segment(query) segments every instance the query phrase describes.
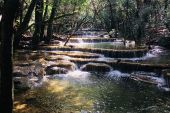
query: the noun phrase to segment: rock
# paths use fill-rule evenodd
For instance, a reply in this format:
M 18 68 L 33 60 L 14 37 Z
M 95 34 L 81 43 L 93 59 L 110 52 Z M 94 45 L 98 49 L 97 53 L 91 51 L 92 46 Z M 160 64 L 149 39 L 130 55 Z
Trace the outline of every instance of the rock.
M 17 75 L 15 76 L 24 75 L 29 75 L 27 74 L 34 71 L 34 66 L 23 66 L 25 67 L 18 66 L 14 66 L 13 70 L 14 76 Z
M 17 89 L 29 89 L 30 87 L 28 83 L 28 78 L 26 77 L 15 77 L 13 78 L 14 84 L 14 88 Z
M 23 74 L 24 73 L 18 72 L 14 72 L 13 75 L 13 77 L 23 77 L 28 76 Z
M 58 74 L 65 74 L 69 71 L 72 71 L 76 69 L 77 68 L 75 64 L 69 61 L 64 60 L 60 60 L 58 61 L 53 64 L 46 67 L 45 70 L 47 75 Z
M 84 65 L 80 68 L 80 69 L 84 71 L 89 71 L 102 72 L 107 72 L 111 71 L 111 67 L 109 65 L 102 63 L 89 63 Z
M 162 75 L 165 80 L 167 86 L 170 87 L 170 69 L 165 69 L 163 70 L 162 71 Z
M 55 52 L 50 52 L 48 53 L 48 57 L 46 58 L 47 60 L 53 58 L 57 57 L 55 58 L 60 60 L 63 59 L 68 59 L 69 57 L 80 58 L 99 58 L 100 56 L 100 54 L 97 54 L 88 52 L 84 52 L 76 51 L 77 52 L 71 51 L 59 51 Z
M 153 78 L 155 77 L 145 75 L 144 73 L 144 75 L 140 74 L 137 75 L 133 73 L 129 76 L 130 78 L 131 79 L 137 81 L 138 81 L 149 84 L 158 85 L 159 84 L 156 79 Z
M 54 65 L 61 68 L 64 68 L 71 71 L 73 71 L 78 67 L 73 63 L 69 61 L 61 60 Z
M 70 58 L 68 56 L 62 55 L 49 55 L 51 56 L 47 56 L 45 59 L 45 60 L 50 61 L 51 61 L 64 60 Z
M 65 74 L 68 73 L 68 70 L 64 68 L 62 68 L 55 66 L 48 66 L 45 70 L 47 75 L 61 74 Z
M 77 47 L 73 48 L 67 47 L 51 46 L 42 46 L 38 48 L 40 49 L 38 50 L 52 50 L 67 51 L 76 51 L 89 52 L 99 54 L 103 54 L 105 56 L 115 58 L 132 58 L 141 57 L 145 55 L 146 55 L 146 54 L 148 50 L 147 48 L 133 48 L 133 49 L 131 48 L 123 50 L 125 49 L 118 50 L 116 49 L 109 49 L 93 48 L 81 48 Z
M 28 66 L 32 66 L 34 64 L 32 63 L 17 63 L 19 64 L 15 64 L 15 66 L 25 67 Z

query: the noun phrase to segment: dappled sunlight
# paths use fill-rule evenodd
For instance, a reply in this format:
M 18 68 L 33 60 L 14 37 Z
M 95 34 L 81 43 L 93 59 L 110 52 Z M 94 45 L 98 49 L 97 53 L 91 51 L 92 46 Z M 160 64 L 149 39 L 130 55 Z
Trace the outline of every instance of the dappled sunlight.
M 81 88 L 82 87 L 71 85 L 68 81 L 50 80 L 49 81 L 43 84 L 42 87 L 32 89 L 27 92 L 22 94 L 22 96 L 20 96 L 20 98 L 16 98 L 16 102 L 14 108 L 14 113 L 19 113 L 18 111 L 24 111 L 20 113 L 29 113 L 30 113 L 31 110 L 36 109 L 41 110 L 40 112 L 36 112 L 38 113 L 45 113 L 45 111 L 48 111 L 48 113 L 56 113 L 60 112 L 65 113 L 66 111 L 68 112 L 72 112 L 81 111 L 82 109 L 86 110 L 90 110 L 93 104 L 92 100 L 90 100 L 86 99 Z M 23 102 L 24 103 L 20 103 L 21 99 Z M 35 112 L 33 112 L 31 113 L 37 113 Z M 17 93 L 16 96 L 17 97 Z
M 52 92 L 57 93 L 63 93 L 65 89 L 69 86 L 69 83 L 65 81 L 61 82 L 57 81 L 50 81 L 50 83 L 48 83 L 48 85 L 47 89 Z

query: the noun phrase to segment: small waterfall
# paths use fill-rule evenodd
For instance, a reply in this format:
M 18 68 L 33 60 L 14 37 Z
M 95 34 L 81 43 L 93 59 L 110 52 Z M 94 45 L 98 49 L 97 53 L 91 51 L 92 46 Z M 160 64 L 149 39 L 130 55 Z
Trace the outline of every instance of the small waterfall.
M 68 72 L 65 77 L 64 80 L 69 80 L 71 82 L 75 83 L 86 84 L 90 83 L 89 76 L 90 76 L 92 75 L 88 72 L 82 71 L 78 69 L 78 70 Z
M 128 77 L 130 75 L 127 73 L 121 73 L 123 72 L 116 70 L 112 70 L 114 71 L 110 71 L 107 76 L 108 77 L 116 79 L 120 79 L 122 77 Z

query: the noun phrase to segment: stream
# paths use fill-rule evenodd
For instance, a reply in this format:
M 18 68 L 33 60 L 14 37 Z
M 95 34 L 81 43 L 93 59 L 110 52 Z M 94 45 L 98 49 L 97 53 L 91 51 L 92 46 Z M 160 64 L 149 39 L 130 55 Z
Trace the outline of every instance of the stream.
M 160 73 L 158 73 L 154 70 L 149 72 L 148 71 L 134 70 L 129 72 L 127 71 L 122 71 L 111 66 L 105 63 L 120 59 L 121 61 L 128 60 L 128 62 L 142 63 L 159 64 L 170 64 L 170 51 L 163 48 L 157 46 L 153 46 L 146 54 L 141 57 L 126 58 L 126 56 L 123 58 L 115 58 L 106 56 L 102 54 L 92 52 L 76 51 L 48 50 L 44 49 L 34 51 L 28 50 L 19 50 L 15 53 L 14 58 L 14 71 L 15 75 L 14 78 L 16 89 L 15 87 L 15 92 L 14 113 L 86 113 L 170 113 L 170 98 L 169 93 L 170 89 L 165 85 L 165 81 Z M 70 42 L 69 45 L 73 45 L 76 47 L 87 48 L 110 49 L 136 49 L 133 42 L 129 47 L 123 47 L 121 40 L 119 40 L 116 42 L 102 42 L 102 40 L 99 42 L 84 42 L 80 39 L 77 43 L 73 42 Z M 89 33 L 85 38 L 96 38 L 99 36 L 89 35 Z M 147 80 L 140 80 L 140 76 L 146 76 Z M 53 42 L 53 46 L 56 46 Z M 75 39 L 78 37 L 76 35 Z M 83 38 L 83 36 L 79 37 Z M 88 68 L 92 67 L 92 69 Z

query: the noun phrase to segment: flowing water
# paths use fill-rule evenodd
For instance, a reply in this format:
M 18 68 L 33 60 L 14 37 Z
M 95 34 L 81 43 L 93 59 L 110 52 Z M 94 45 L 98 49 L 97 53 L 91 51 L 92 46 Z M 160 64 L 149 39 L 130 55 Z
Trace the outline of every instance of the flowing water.
M 169 92 L 166 91 L 164 87 L 165 83 L 163 78 L 159 74 L 152 72 L 148 72 L 134 71 L 130 73 L 124 73 L 117 70 L 113 68 L 108 72 L 89 72 L 80 70 L 83 64 L 74 63 L 70 63 L 69 60 L 73 58 L 80 59 L 80 55 L 84 59 L 89 59 L 87 55 L 89 53 L 78 52 L 74 51 L 70 52 L 54 51 L 34 51 L 20 50 L 15 55 L 14 69 L 18 72 L 22 72 L 28 76 L 24 77 L 24 82 L 30 85 L 31 89 L 29 89 L 23 92 L 18 92 L 16 89 L 14 108 L 14 113 L 80 113 L 170 113 L 170 99 Z M 125 60 L 129 60 L 133 62 L 152 63 L 164 63 L 162 64 L 169 63 L 170 56 L 169 52 L 161 48 L 155 47 L 147 53 L 144 57 L 138 58 L 124 58 Z M 62 63 L 68 64 L 72 66 L 71 70 L 66 73 L 48 75 L 46 74 L 42 79 L 38 76 L 34 76 L 34 73 L 38 75 L 42 74 L 43 70 L 42 69 L 47 66 L 56 65 L 56 64 L 61 66 Z M 145 75 L 149 77 L 154 80 L 157 84 L 144 83 L 140 81 L 129 78 L 132 74 L 139 75 Z M 91 48 L 105 48 L 109 49 L 114 46 L 110 43 L 99 43 Z M 113 58 L 107 58 L 100 54 L 95 60 L 102 61 L 110 61 L 115 59 Z M 16 77 L 13 79 L 20 79 L 23 77 Z M 90 46 L 85 44 L 85 47 Z M 53 53 L 50 56 L 50 52 L 53 52 Z M 54 54 L 55 52 L 60 54 Z M 96 55 L 95 53 L 90 55 Z M 54 67 L 53 69 L 59 69 Z

